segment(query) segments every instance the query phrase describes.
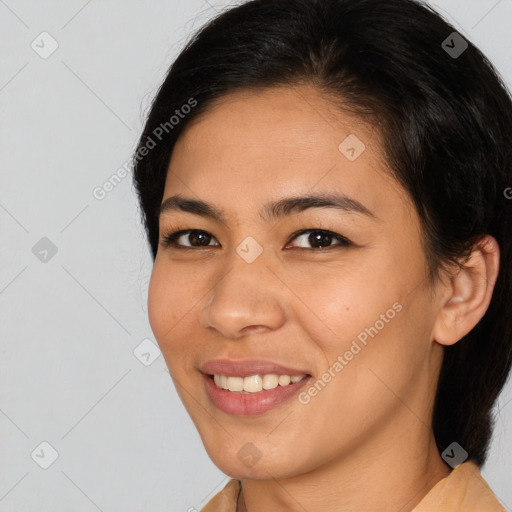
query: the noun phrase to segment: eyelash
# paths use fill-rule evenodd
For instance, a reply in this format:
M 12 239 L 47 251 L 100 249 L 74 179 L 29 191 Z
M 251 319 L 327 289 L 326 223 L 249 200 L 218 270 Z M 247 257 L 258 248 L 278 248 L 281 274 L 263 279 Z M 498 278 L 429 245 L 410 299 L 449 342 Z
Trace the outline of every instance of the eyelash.
M 318 228 L 311 228 L 313 229 L 300 230 L 293 233 L 286 245 L 301 235 L 308 233 L 315 232 L 332 235 L 333 240 L 337 240 L 340 244 L 331 245 L 326 247 L 314 248 L 297 247 L 298 250 L 307 251 L 324 252 L 337 247 L 344 248 L 355 245 L 347 238 L 332 231 Z M 189 250 L 206 249 L 212 247 L 219 247 L 218 245 L 192 246 L 185 246 L 177 244 L 176 241 L 182 235 L 194 233 L 203 233 L 208 235 L 212 235 L 209 232 L 197 229 L 179 229 L 163 235 L 161 244 L 165 248 L 171 248 L 179 250 Z

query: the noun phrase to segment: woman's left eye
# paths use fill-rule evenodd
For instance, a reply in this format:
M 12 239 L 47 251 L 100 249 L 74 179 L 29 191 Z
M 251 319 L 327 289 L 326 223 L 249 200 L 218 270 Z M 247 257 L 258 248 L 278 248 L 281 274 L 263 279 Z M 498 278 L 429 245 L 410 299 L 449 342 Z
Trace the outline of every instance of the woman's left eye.
M 312 248 L 306 247 L 300 247 L 298 248 L 308 250 L 317 249 L 321 249 L 333 247 L 330 243 L 336 239 L 339 243 L 334 245 L 346 247 L 353 244 L 346 238 L 338 234 L 331 231 L 316 229 L 313 230 L 304 230 L 293 234 L 291 240 L 297 238 L 298 241 L 301 239 L 314 246 Z
M 303 230 L 296 232 L 291 236 L 290 241 L 296 239 L 311 245 L 313 247 L 297 247 L 304 250 L 326 249 L 337 246 L 346 247 L 353 245 L 348 239 L 338 234 L 331 231 L 318 229 L 311 229 L 309 230 Z M 200 230 L 180 230 L 169 234 L 163 237 L 163 243 L 164 247 L 173 247 L 183 249 L 192 249 L 198 247 L 205 247 L 220 246 L 218 243 L 211 244 L 214 238 L 210 233 Z M 188 245 L 177 243 L 181 237 L 188 242 Z M 332 241 L 337 241 L 337 244 L 332 245 Z M 195 243 L 199 245 L 192 245 Z

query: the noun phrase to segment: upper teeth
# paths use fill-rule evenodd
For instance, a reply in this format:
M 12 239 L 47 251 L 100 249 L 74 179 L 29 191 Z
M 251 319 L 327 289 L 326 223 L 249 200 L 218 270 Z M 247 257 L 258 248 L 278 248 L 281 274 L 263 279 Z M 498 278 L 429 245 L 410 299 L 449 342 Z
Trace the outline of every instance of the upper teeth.
M 214 375 L 214 382 L 219 387 L 230 391 L 241 392 L 246 392 L 253 393 L 262 391 L 263 389 L 268 390 L 276 388 L 278 385 L 285 386 L 291 383 L 295 383 L 303 379 L 306 375 L 298 375 L 294 376 L 271 374 L 262 375 L 256 375 L 244 377 L 218 375 Z

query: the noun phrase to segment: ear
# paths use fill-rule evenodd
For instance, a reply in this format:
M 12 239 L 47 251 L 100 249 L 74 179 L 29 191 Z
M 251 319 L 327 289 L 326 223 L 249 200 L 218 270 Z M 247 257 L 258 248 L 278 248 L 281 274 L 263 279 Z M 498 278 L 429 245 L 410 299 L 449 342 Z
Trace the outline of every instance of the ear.
M 433 339 L 443 345 L 452 345 L 472 330 L 484 315 L 489 306 L 498 274 L 500 253 L 497 241 L 491 235 L 485 235 L 474 247 L 468 259 L 464 261 L 464 267 L 456 271 L 449 281 L 443 285 L 441 308 L 436 319 L 433 332 Z

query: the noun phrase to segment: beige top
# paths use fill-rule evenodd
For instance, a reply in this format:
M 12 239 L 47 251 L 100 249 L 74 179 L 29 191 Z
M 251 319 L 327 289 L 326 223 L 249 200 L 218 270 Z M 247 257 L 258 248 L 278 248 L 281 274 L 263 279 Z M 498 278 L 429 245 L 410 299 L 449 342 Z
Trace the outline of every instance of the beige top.
M 481 475 L 479 466 L 472 461 L 468 461 L 454 468 L 449 475 L 438 482 L 412 511 L 413 512 L 506 512 L 505 508 L 499 502 L 487 483 Z M 236 512 L 236 505 L 240 487 L 240 480 L 231 479 L 220 492 L 215 495 L 199 512 Z

